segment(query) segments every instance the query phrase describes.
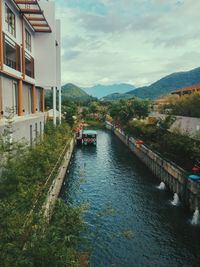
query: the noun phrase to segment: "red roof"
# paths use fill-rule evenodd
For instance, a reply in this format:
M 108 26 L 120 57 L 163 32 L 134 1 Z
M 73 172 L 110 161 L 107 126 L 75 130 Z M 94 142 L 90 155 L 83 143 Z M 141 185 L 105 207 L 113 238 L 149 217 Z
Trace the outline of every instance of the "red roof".
M 200 84 L 198 84 L 188 87 L 180 89 L 177 90 L 172 92 L 172 94 L 180 93 L 183 92 L 187 92 L 191 91 L 200 90 Z

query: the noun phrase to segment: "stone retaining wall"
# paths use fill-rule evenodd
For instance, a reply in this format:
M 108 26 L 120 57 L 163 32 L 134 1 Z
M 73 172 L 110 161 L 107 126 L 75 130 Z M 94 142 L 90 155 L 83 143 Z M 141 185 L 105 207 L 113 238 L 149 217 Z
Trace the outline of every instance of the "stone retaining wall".
M 73 138 L 70 143 L 69 147 L 65 155 L 61 165 L 59 169 L 58 174 L 54 180 L 52 184 L 48 193 L 46 201 L 44 207 L 44 217 L 48 220 L 50 219 L 53 210 L 57 199 L 60 193 L 65 176 L 71 159 L 75 144 L 75 139 Z
M 129 147 L 134 154 L 150 169 L 153 174 L 166 184 L 171 191 L 178 194 L 180 198 L 190 209 L 190 210 L 194 211 L 196 207 L 200 208 L 200 181 L 193 181 L 187 178 L 188 174 L 181 168 L 172 162 L 168 161 L 164 159 L 158 154 L 154 152 L 148 148 L 144 145 L 137 145 L 135 139 L 131 137 L 126 136 L 125 133 L 118 128 L 114 128 L 113 125 L 107 122 L 106 124 L 106 128 L 113 131 L 116 136 L 125 144 Z

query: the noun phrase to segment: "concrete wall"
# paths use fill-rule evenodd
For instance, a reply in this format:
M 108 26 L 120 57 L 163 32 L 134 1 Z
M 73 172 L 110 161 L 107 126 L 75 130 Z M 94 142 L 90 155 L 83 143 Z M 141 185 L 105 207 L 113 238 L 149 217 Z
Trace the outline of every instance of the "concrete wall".
M 131 137 L 126 136 L 120 129 L 114 127 L 109 123 L 107 123 L 106 126 L 107 129 L 112 130 L 119 139 L 130 148 L 133 153 L 151 170 L 151 172 L 167 185 L 170 190 L 174 193 L 177 193 L 182 201 L 193 211 L 196 207 L 200 208 L 200 181 L 194 181 L 187 179 L 188 174 L 181 168 L 175 164 L 162 158 L 161 156 L 155 153 L 143 145 L 138 146 L 135 139 Z
M 174 122 L 170 128 L 170 131 L 174 131 L 178 129 L 179 131 L 183 133 L 187 132 L 188 133 L 192 136 L 194 136 L 199 132 L 200 134 L 200 118 L 187 117 L 183 116 L 174 116 L 176 117 L 176 121 Z M 161 118 L 164 118 L 168 115 L 162 114 L 156 114 L 153 116 Z
M 13 127 L 14 132 L 13 133 L 13 139 L 17 141 L 24 141 L 30 144 L 32 144 L 36 138 L 42 136 L 44 129 L 45 117 L 44 113 L 39 113 L 37 114 L 33 114 L 21 117 L 18 117 L 14 118 Z M 0 134 L 2 134 L 5 128 L 6 122 L 5 118 L 4 119 L 0 121 Z

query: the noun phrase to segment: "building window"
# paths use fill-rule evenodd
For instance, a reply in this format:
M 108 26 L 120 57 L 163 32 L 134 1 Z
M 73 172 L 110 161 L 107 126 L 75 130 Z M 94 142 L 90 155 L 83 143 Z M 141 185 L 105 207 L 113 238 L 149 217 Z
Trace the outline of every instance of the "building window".
M 28 55 L 26 52 L 25 57 L 25 74 L 30 77 L 33 78 L 34 78 L 34 59 Z
M 15 16 L 13 12 L 11 10 L 6 4 L 5 7 L 5 19 L 7 31 L 10 33 L 14 36 L 16 36 L 16 27 Z
M 25 46 L 27 50 L 31 52 L 31 34 L 27 31 L 29 30 L 25 29 Z

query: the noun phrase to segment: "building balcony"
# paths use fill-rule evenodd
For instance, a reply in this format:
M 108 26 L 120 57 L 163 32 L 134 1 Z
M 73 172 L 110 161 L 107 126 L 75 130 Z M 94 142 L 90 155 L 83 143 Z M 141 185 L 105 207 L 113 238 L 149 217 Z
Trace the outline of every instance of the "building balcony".
M 21 70 L 21 66 L 20 61 L 21 63 L 20 56 L 20 46 L 15 43 L 12 41 L 4 34 L 4 64 L 13 69 L 19 71 Z
M 8 57 L 5 57 L 5 65 L 7 65 L 7 66 L 16 70 L 16 61 L 15 61 L 12 59 Z
M 25 56 L 25 74 L 30 77 L 34 79 L 34 59 L 30 56 L 27 54 Z

